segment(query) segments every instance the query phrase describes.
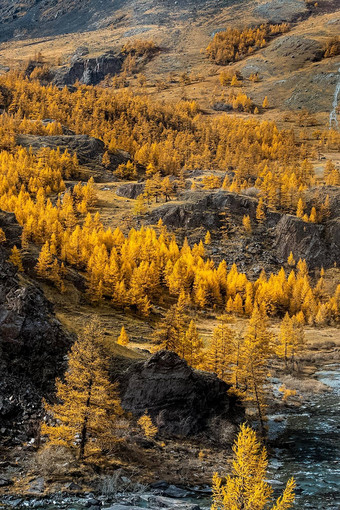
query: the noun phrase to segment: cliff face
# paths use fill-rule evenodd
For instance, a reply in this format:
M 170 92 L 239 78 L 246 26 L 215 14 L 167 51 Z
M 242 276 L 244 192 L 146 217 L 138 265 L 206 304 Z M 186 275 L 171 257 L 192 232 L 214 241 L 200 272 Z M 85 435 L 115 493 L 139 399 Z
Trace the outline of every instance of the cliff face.
M 311 223 L 307 223 L 296 217 L 288 215 L 284 215 L 278 223 L 276 229 L 276 235 L 275 248 L 279 257 L 286 260 L 291 251 L 297 260 L 300 258 L 305 259 L 310 267 L 322 267 L 327 268 L 331 267 L 336 263 L 338 266 L 340 262 L 340 219 L 336 218 L 323 225 Z
M 34 425 L 41 408 L 41 398 L 53 392 L 55 378 L 62 373 L 64 366 L 64 357 L 70 345 L 70 337 L 64 330 L 58 320 L 54 317 L 51 303 L 47 301 L 41 290 L 31 284 L 21 282 L 13 265 L 8 262 L 9 249 L 12 245 L 21 243 L 18 239 L 21 231 L 12 214 L 0 212 L 0 226 L 4 231 L 9 241 L 0 247 L 0 426 L 2 438 L 16 433 L 19 440 L 34 432 Z

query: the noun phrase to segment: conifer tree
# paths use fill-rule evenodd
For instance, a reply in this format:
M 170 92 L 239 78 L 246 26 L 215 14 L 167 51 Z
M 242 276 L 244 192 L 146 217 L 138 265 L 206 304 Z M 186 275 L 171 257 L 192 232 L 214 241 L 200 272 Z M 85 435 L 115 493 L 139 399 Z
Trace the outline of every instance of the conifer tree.
M 235 356 L 237 356 L 237 349 L 235 349 L 235 334 L 227 324 L 225 316 L 221 316 L 220 324 L 213 330 L 213 334 L 204 356 L 203 367 L 204 369 L 215 373 L 220 378 L 228 382 L 231 382 L 233 366 L 235 363 Z
M 115 420 L 122 414 L 116 386 L 111 384 L 108 377 L 108 360 L 102 348 L 103 336 L 96 320 L 88 324 L 71 349 L 64 381 L 56 380 L 58 404 L 50 405 L 45 403 L 46 412 L 53 418 L 54 423 L 42 425 L 42 433 L 48 436 L 50 445 L 62 445 L 77 451 L 79 461 L 99 453 L 105 448 L 109 447 L 117 440 L 115 434 Z
M 256 218 L 259 223 L 263 223 L 264 222 L 266 217 L 265 215 L 264 202 L 262 196 L 259 200 L 258 205 L 256 211 Z
M 205 241 L 203 242 L 207 245 L 210 245 L 211 243 L 211 235 L 209 229 L 206 233 L 205 237 Z
M 153 423 L 148 413 L 145 413 L 144 415 L 140 417 L 138 421 L 138 425 L 142 428 L 144 434 L 147 439 L 153 439 L 156 435 L 158 431 L 158 429 Z
M 0 229 L 0 244 L 6 242 L 6 237 L 5 233 L 1 227 Z
M 186 301 L 185 293 L 183 291 L 180 295 L 176 304 L 171 306 L 166 313 L 164 318 L 160 321 L 153 336 L 155 343 L 159 345 L 161 349 L 172 350 L 181 356 L 183 352 L 183 345 L 185 333 L 185 327 L 187 322 L 187 318 L 185 313 Z
M 250 216 L 248 215 L 244 215 L 242 221 L 243 226 L 246 232 L 246 233 L 250 234 L 252 233 L 252 229 L 251 225 Z
M 302 199 L 300 198 L 299 198 L 297 206 L 296 216 L 300 218 L 303 218 L 304 214 L 304 204 Z
M 262 106 L 265 110 L 266 109 L 269 107 L 269 103 L 268 98 L 266 95 L 263 101 Z
M 270 504 L 270 510 L 287 510 L 292 507 L 294 500 L 295 481 L 292 477 L 288 481 L 282 495 L 273 503 L 272 499 L 273 489 L 266 480 L 267 476 L 266 472 L 268 467 L 267 453 L 265 447 L 262 447 L 253 430 L 245 424 L 242 424 L 237 438 L 233 447 L 233 452 L 232 473 L 224 479 L 219 477 L 218 473 L 214 473 L 212 486 L 213 498 L 213 503 L 210 510 L 263 510 L 268 509 Z
M 317 217 L 316 208 L 313 206 L 311 210 L 311 212 L 309 218 L 309 222 L 315 223 L 317 221 Z
M 38 275 L 44 278 L 48 278 L 50 276 L 53 262 L 53 259 L 51 254 L 49 242 L 47 240 L 46 242 L 43 246 L 40 252 L 36 268 Z
M 137 197 L 133 210 L 133 214 L 138 217 L 142 217 L 147 213 L 148 209 L 146 202 L 145 204 L 145 199 L 143 195 L 142 194 Z
M 198 333 L 196 325 L 194 321 L 195 320 L 191 320 L 183 340 L 183 356 L 189 365 L 195 368 L 199 367 L 202 361 L 203 342 Z
M 122 326 L 120 334 L 117 340 L 117 343 L 120 345 L 124 346 L 128 345 L 129 341 L 129 338 L 127 334 L 124 326 Z
M 267 328 L 267 317 L 261 312 L 256 304 L 249 322 L 247 330 L 242 343 L 240 361 L 239 379 L 241 382 L 241 395 L 245 400 L 253 403 L 256 407 L 262 436 L 265 436 L 265 420 L 266 398 L 265 385 L 268 375 L 268 362 L 272 354 L 272 338 Z
M 22 272 L 24 271 L 20 250 L 16 247 L 18 246 L 14 246 L 11 251 L 11 256 L 10 254 L 9 260 L 11 263 L 17 267 L 18 271 Z
M 296 262 L 293 255 L 292 251 L 291 251 L 287 260 L 287 262 L 289 266 L 294 267 L 296 263 Z
M 111 162 L 110 157 L 108 151 L 105 151 L 102 158 L 102 165 L 106 168 L 108 168 L 110 166 Z

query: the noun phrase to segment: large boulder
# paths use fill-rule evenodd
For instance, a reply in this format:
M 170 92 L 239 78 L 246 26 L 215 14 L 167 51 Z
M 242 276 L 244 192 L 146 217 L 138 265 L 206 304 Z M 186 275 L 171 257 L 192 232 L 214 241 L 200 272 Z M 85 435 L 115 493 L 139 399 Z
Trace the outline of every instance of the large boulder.
M 147 411 L 159 429 L 160 433 L 185 437 L 206 431 L 214 420 L 218 419 L 225 423 L 236 423 L 243 415 L 243 408 L 239 406 L 237 400 L 228 395 L 229 386 L 214 374 L 193 370 L 186 362 L 173 352 L 163 350 L 155 354 L 146 361 L 141 361 L 130 366 L 121 376 L 120 383 L 123 408 L 137 416 L 141 416 Z

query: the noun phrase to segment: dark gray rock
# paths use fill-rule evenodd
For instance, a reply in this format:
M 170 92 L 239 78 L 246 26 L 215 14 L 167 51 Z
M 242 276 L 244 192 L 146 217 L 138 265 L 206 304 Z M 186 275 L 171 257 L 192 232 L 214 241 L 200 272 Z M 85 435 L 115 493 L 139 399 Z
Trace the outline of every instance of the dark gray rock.
M 123 60 L 122 56 L 118 56 L 111 52 L 110 52 L 95 58 L 82 58 L 77 52 L 71 60 L 71 65 L 62 67 L 57 69 L 53 80 L 55 84 L 60 86 L 67 85 L 73 85 L 76 81 L 88 85 L 96 85 L 108 75 L 116 75 L 121 71 Z
M 14 482 L 10 479 L 2 476 L 0 476 L 0 487 L 4 487 L 8 486 L 13 485 Z
M 167 489 L 164 490 L 164 495 L 171 498 L 186 498 L 190 496 L 191 494 L 190 492 L 186 490 L 181 488 L 174 485 L 170 485 Z
M 248 215 L 255 220 L 258 200 L 252 197 L 221 190 L 214 192 L 209 191 L 205 192 L 200 191 L 196 192 L 185 192 L 180 196 L 181 204 L 174 204 L 170 202 L 155 209 L 150 216 L 150 222 L 155 223 L 161 218 L 166 226 L 174 228 L 184 228 L 189 229 L 201 227 L 212 230 L 220 228 L 222 224 L 222 220 L 221 213 L 226 212 L 234 217 L 238 217 L 241 222 L 244 215 Z M 274 226 L 281 216 L 279 213 L 269 212 L 267 215 L 267 226 Z
M 116 189 L 116 194 L 119 196 L 131 199 L 135 199 L 144 192 L 145 183 L 128 183 L 121 186 Z
M 278 256 L 286 260 L 292 250 L 295 260 L 300 258 L 305 259 L 310 267 L 321 267 L 328 268 L 336 264 L 340 264 L 340 219 L 335 219 L 330 221 L 323 225 L 312 223 L 308 223 L 294 216 L 288 215 L 283 215 L 276 227 L 276 237 L 275 246 Z
M 292 251 L 296 259 L 305 259 L 310 268 L 324 266 L 325 268 L 330 267 L 335 263 L 340 264 L 340 246 L 339 191 L 334 187 L 319 187 L 320 196 L 318 209 L 328 194 L 330 199 L 331 220 L 321 224 L 306 223 L 297 217 L 267 210 L 265 223 L 263 227 L 262 238 L 267 241 L 268 246 L 265 253 L 262 244 L 247 243 L 247 253 L 259 256 L 259 261 L 265 255 L 268 260 L 276 264 L 283 263 Z M 149 221 L 154 224 L 161 218 L 166 226 L 175 229 L 181 228 L 187 230 L 204 227 L 203 228 L 212 231 L 218 231 L 222 225 L 223 217 L 221 213 L 227 213 L 232 219 L 235 224 L 241 225 L 243 216 L 248 214 L 255 223 L 258 200 L 254 197 L 220 190 L 215 192 L 186 192 L 181 195 L 181 203 L 171 203 L 164 204 L 154 210 L 149 217 Z M 312 189 L 307 196 L 309 207 L 315 203 L 317 191 Z
M 0 247 L 0 428 L 4 427 L 8 433 L 16 436 L 19 441 L 26 441 L 34 432 L 34 425 L 39 419 L 42 397 L 53 393 L 55 377 L 62 374 L 64 367 L 64 357 L 70 345 L 71 338 L 63 329 L 59 321 L 54 317 L 52 305 L 44 296 L 41 290 L 29 283 L 21 283 L 16 274 L 16 268 L 8 262 L 9 250 L 10 246 L 16 244 L 19 248 L 21 228 L 15 221 L 14 215 L 0 211 L 0 226 L 4 231 L 8 241 Z
M 184 502 L 177 498 L 159 496 L 151 496 L 148 501 L 150 508 L 158 509 L 177 510 L 200 510 L 200 507 L 196 504 L 192 503 Z
M 32 494 L 40 494 L 44 492 L 45 488 L 45 481 L 43 477 L 39 477 L 33 480 L 29 483 L 28 492 Z
M 319 211 L 323 203 L 324 203 L 327 196 L 329 197 L 330 211 L 330 215 L 329 219 L 339 218 L 340 214 L 340 188 L 337 186 L 318 186 L 311 188 L 306 191 L 305 199 L 307 210 L 311 210 L 311 206 L 316 206 Z
M 116 503 L 105 509 L 107 510 L 141 510 L 142 507 L 133 505 L 126 504 L 128 505 L 117 503 Z
M 139 362 L 132 365 L 121 375 L 120 382 L 122 405 L 124 409 L 131 412 L 137 416 L 142 416 L 147 410 L 161 433 L 185 437 L 202 432 L 207 430 L 211 420 L 218 416 L 223 422 L 237 422 L 239 418 L 243 416 L 243 409 L 238 404 L 236 399 L 229 397 L 227 393 L 229 386 L 214 374 L 194 370 L 182 359 L 175 353 L 168 351 L 159 351 L 146 361 Z

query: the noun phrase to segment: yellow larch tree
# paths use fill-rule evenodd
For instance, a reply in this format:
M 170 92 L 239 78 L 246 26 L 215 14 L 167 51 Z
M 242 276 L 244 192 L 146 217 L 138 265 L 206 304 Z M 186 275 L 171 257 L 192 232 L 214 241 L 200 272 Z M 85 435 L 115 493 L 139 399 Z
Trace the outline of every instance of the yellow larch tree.
M 269 107 L 269 103 L 268 98 L 266 95 L 263 101 L 262 106 L 265 110 L 266 109 Z
M 294 267 L 296 263 L 296 262 L 293 255 L 292 251 L 291 251 L 288 257 L 287 262 L 289 266 Z
M 247 330 L 242 342 L 238 372 L 240 395 L 244 400 L 253 403 L 256 409 L 262 436 L 264 436 L 265 432 L 266 389 L 265 388 L 268 376 L 268 363 L 273 353 L 272 340 L 272 336 L 268 330 L 267 325 L 267 318 L 265 314 L 261 312 L 256 304 L 248 324 Z
M 138 421 L 138 425 L 142 428 L 144 434 L 147 439 L 153 439 L 156 435 L 158 431 L 158 429 L 153 423 L 151 418 L 147 412 L 142 416 L 140 417 Z
M 129 344 L 129 337 L 127 334 L 124 326 L 122 326 L 119 337 L 118 336 L 117 343 L 120 345 L 125 346 Z
M 294 491 L 296 485 L 294 478 L 290 478 L 287 483 L 282 495 L 274 503 L 272 499 L 273 489 L 266 480 L 267 476 L 268 461 L 266 448 L 262 446 L 256 436 L 255 431 L 245 424 L 242 424 L 238 435 L 233 447 L 232 473 L 225 478 L 219 477 L 218 473 L 214 473 L 212 485 L 213 502 L 210 510 L 287 510 L 293 506 L 295 496 Z
M 256 209 L 256 219 L 258 222 L 259 223 L 263 223 L 265 220 L 266 219 L 265 210 L 263 198 L 261 197 L 259 200 L 258 205 Z
M 203 242 L 207 245 L 210 245 L 211 243 L 211 235 L 209 229 L 206 233 L 205 237 L 205 241 Z
M 50 405 L 45 402 L 45 409 L 54 421 L 50 423 L 42 423 L 42 434 L 47 435 L 51 445 L 61 445 L 76 451 L 80 460 L 99 454 L 104 449 L 110 448 L 117 439 L 115 433 L 115 422 L 122 412 L 116 386 L 110 383 L 108 373 L 108 360 L 102 348 L 103 335 L 96 320 L 88 324 L 72 347 L 69 355 L 68 366 L 65 376 L 64 381 L 57 380 L 57 403 Z
M 297 217 L 302 218 L 303 218 L 304 214 L 304 204 L 302 198 L 299 198 L 297 206 L 296 215 Z
M 182 342 L 183 346 L 182 356 L 187 362 L 191 366 L 195 368 L 199 368 L 202 362 L 203 350 L 204 345 L 202 340 L 198 333 L 196 325 L 194 320 L 191 320 Z
M 252 229 L 251 225 L 250 216 L 248 215 L 244 215 L 242 221 L 243 226 L 246 233 L 250 234 L 252 233 Z
M 6 242 L 6 237 L 5 233 L 1 227 L 0 229 L 0 244 Z
M 48 241 L 46 241 L 46 242 L 43 246 L 40 252 L 36 268 L 38 275 L 43 278 L 49 278 L 51 272 L 53 261 L 52 255 L 50 250 L 50 246 Z
M 223 315 L 220 323 L 213 331 L 213 333 L 203 358 L 203 369 L 213 372 L 221 379 L 230 382 L 232 375 L 233 365 L 235 361 L 235 355 L 237 355 L 235 348 L 235 334 L 224 319 Z
M 17 267 L 18 271 L 22 272 L 24 271 L 21 254 L 19 248 L 18 250 L 17 246 L 14 246 L 11 251 L 11 256 L 10 254 L 9 260 L 11 263 Z
M 184 350 L 183 343 L 185 340 L 185 328 L 187 323 L 187 319 L 185 311 L 186 305 L 186 299 L 185 292 L 182 291 L 176 304 L 171 306 L 166 313 L 164 318 L 160 320 L 153 336 L 156 345 L 157 345 L 162 349 L 174 351 L 181 356 Z

